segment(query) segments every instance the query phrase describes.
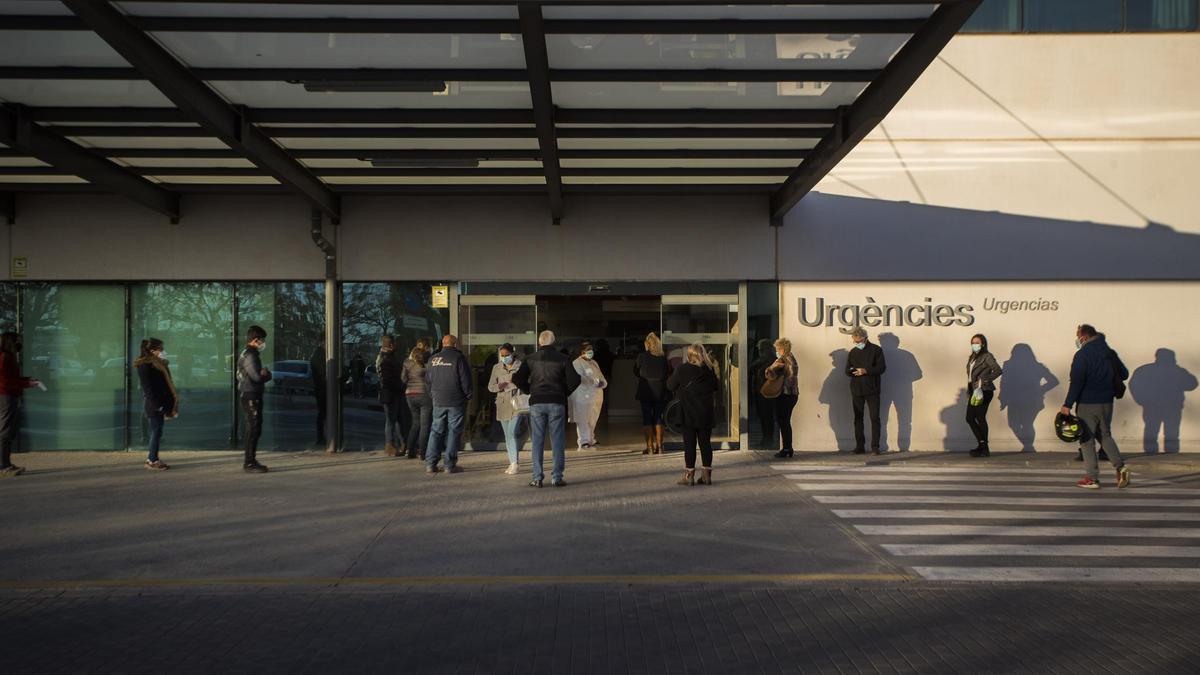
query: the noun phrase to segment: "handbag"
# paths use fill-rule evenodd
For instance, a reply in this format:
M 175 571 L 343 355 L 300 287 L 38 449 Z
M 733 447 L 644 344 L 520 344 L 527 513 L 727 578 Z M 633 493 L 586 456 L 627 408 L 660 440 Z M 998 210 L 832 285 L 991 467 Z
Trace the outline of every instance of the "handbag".
M 530 397 L 528 394 L 520 393 L 519 390 L 513 395 L 511 401 L 515 415 L 527 415 L 530 411 Z
M 773 399 L 777 398 L 782 394 L 784 386 L 785 378 L 783 374 L 776 376 L 772 376 L 768 371 L 765 380 L 760 389 L 760 395 L 766 399 Z

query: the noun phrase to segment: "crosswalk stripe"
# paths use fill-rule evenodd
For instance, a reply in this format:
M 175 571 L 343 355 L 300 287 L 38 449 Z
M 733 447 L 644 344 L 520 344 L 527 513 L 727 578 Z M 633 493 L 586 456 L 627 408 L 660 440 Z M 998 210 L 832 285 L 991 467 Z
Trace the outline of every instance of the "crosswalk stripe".
M 1200 546 L 1107 545 L 1080 544 L 881 544 L 883 548 L 893 555 L 911 557 L 975 556 L 1113 557 L 1200 557 Z
M 1067 492 L 1078 493 L 1080 489 L 1072 484 L 1023 486 L 1015 485 L 991 485 L 987 484 L 967 485 L 889 485 L 850 483 L 803 482 L 798 484 L 801 489 L 809 491 L 888 492 L 904 491 L 909 492 L 964 492 L 982 493 L 991 492 L 1014 493 L 1049 492 Z M 1142 495 L 1200 495 L 1196 489 L 1178 489 L 1150 486 L 1138 487 L 1132 485 L 1121 492 L 1127 494 L 1132 491 Z M 805 480 L 797 476 L 797 481 Z
M 930 524 L 926 525 L 868 525 L 854 524 L 855 529 L 866 535 L 895 536 L 990 536 L 1013 537 L 1100 537 L 1177 538 L 1200 539 L 1200 528 L 1194 528 L 1067 526 L 995 525 Z
M 911 473 L 918 474 L 963 474 L 982 475 L 1005 474 L 1058 475 L 1082 475 L 1082 465 L 1076 469 L 1047 469 L 990 467 L 982 466 L 975 468 L 886 466 L 845 466 L 788 464 L 784 465 L 772 464 L 770 468 L 782 472 L 796 472 L 897 474 Z M 1141 475 L 1139 471 L 1132 474 Z
M 790 473 L 784 474 L 788 479 L 818 482 L 835 482 L 851 480 L 878 480 L 893 483 L 932 483 L 944 485 L 954 485 L 953 481 L 960 481 L 961 477 L 945 475 L 928 476 L 911 474 L 891 475 L 880 472 L 869 474 L 823 473 L 817 474 L 802 474 Z M 1037 475 L 1014 477 L 1006 476 L 994 479 L 993 482 L 1002 481 L 1008 483 L 1045 483 L 1062 484 L 1066 482 L 1072 483 L 1080 474 L 1046 476 Z M 1157 479 L 1136 478 L 1132 483 L 1139 486 L 1154 485 L 1170 486 L 1179 484 Z M 1199 495 L 1200 490 L 1193 489 Z
M 1182 522 L 1200 521 L 1200 512 L 1152 512 L 1076 511 L 975 510 L 909 509 L 834 509 L 833 512 L 837 517 L 849 520 L 856 519 L 957 519 L 1072 520 L 1107 521 L 1149 521 Z
M 1008 497 L 985 495 L 966 495 L 962 496 L 944 495 L 812 495 L 813 500 L 828 504 L 973 504 L 1025 505 L 1042 506 L 1098 506 L 1157 507 L 1183 507 L 1200 508 L 1200 499 L 1165 499 L 1126 497 L 1114 497 L 1110 498 L 1101 496 L 1069 498 L 1045 497 Z
M 1130 582 L 1153 583 L 1200 583 L 1200 568 L 1070 567 L 938 567 L 920 566 L 912 569 L 926 580 L 947 581 L 1030 582 L 1098 582 L 1115 583 Z

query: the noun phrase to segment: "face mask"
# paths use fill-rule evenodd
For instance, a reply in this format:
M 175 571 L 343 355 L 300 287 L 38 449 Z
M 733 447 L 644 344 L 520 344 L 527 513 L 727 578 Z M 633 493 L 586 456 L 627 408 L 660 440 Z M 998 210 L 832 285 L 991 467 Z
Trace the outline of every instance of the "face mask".
M 857 343 L 854 345 L 854 349 L 860 350 L 865 349 L 866 344 L 865 340 L 864 342 Z
M 512 355 L 507 355 L 509 356 L 504 356 L 500 357 L 500 361 L 505 365 L 511 365 L 514 359 Z
M 592 360 L 594 356 L 594 352 L 590 350 L 584 353 L 585 359 Z
M 1074 341 L 1074 346 L 1077 350 L 1081 348 L 1083 344 L 1083 342 L 1078 338 L 1077 337 Z
M 973 343 L 972 345 L 971 343 L 971 348 L 972 352 L 977 353 L 979 353 L 982 349 L 982 345 Z
M 777 358 L 783 358 L 784 355 L 782 351 L 776 351 L 776 354 Z

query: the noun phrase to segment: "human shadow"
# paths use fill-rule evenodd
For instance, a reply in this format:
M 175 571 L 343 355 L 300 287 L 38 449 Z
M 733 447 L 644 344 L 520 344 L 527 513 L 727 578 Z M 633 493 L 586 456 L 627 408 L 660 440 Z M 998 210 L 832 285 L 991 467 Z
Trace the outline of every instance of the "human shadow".
M 1058 386 L 1060 381 L 1046 366 L 1038 361 L 1031 347 L 1023 342 L 1013 346 L 1009 359 L 1002 366 L 1004 376 L 1000 381 L 998 396 L 1000 410 L 1007 410 L 1007 422 L 1013 433 L 1020 442 L 1022 452 L 1035 452 L 1034 444 L 1036 437 L 1035 420 L 1045 407 L 1045 395 Z
M 849 352 L 845 349 L 838 349 L 830 353 L 832 369 L 823 382 L 818 398 L 818 402 L 827 406 L 827 420 L 835 438 L 835 442 L 839 451 L 849 451 L 853 449 L 854 443 L 852 427 L 851 396 L 848 379 L 845 372 Z
M 1180 428 L 1186 392 L 1197 390 L 1198 382 L 1196 376 L 1177 364 L 1175 351 L 1167 348 L 1158 348 L 1155 354 L 1155 361 L 1138 367 L 1133 373 L 1129 383 L 1129 391 L 1134 401 L 1141 406 L 1144 425 L 1143 440 L 1143 451 L 1148 454 L 1159 453 L 1158 439 L 1161 431 L 1164 453 L 1178 453 L 1180 449 Z
M 906 452 L 910 450 L 912 431 L 913 387 L 915 381 L 922 379 L 923 373 L 915 356 L 909 351 L 901 349 L 899 336 L 893 333 L 881 333 L 878 337 L 878 342 L 884 353 L 887 369 L 881 380 L 880 404 L 881 438 L 880 448 L 884 451 L 890 450 L 888 441 L 891 412 L 894 407 L 897 430 L 897 445 L 899 451 Z
M 966 435 L 971 435 L 966 423 L 965 412 L 968 401 L 968 392 L 965 387 L 958 390 L 957 400 L 949 406 L 942 409 L 939 413 L 939 419 L 946 429 L 942 444 L 942 450 L 950 452 L 954 451 L 956 446 L 962 443 L 964 436 L 961 432 L 966 428 Z

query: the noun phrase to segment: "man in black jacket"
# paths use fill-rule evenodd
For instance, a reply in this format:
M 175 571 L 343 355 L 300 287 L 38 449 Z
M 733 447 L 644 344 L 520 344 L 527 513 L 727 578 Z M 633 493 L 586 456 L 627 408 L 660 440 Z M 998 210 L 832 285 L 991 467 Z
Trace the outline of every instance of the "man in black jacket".
M 873 454 L 880 454 L 880 437 L 881 427 L 879 411 L 880 404 L 881 376 L 887 369 L 882 348 L 869 342 L 866 330 L 857 325 L 850 332 L 854 347 L 850 350 L 845 371 L 850 380 L 854 417 L 855 445 L 853 452 L 857 454 L 865 454 L 864 414 L 864 405 L 869 409 L 872 430 L 871 447 Z
M 544 478 L 543 463 L 545 436 L 549 426 L 553 461 L 551 484 L 558 487 L 567 485 L 563 477 L 565 466 L 565 433 L 567 398 L 580 385 L 581 379 L 568 357 L 557 351 L 554 346 L 555 334 L 547 329 L 538 336 L 539 349 L 525 360 L 513 378 L 513 384 L 530 397 L 530 416 L 533 472 L 530 486 L 542 488 Z
M 428 446 L 426 450 L 426 472 L 432 474 L 439 473 L 438 462 L 445 447 L 445 469 L 450 473 L 460 473 L 464 470 L 458 464 L 458 453 L 461 448 L 466 406 L 473 393 L 471 370 L 465 355 L 457 349 L 458 339 L 453 335 L 445 335 L 442 341 L 442 349 L 428 360 L 425 378 L 427 390 L 432 400 L 432 418 Z
M 247 331 L 246 347 L 238 359 L 236 376 L 240 398 L 245 420 L 244 455 L 244 471 L 251 473 L 267 473 L 267 467 L 257 462 L 256 457 L 257 446 L 262 430 L 263 398 L 266 383 L 270 381 L 272 376 L 269 370 L 262 365 L 260 353 L 265 344 L 267 333 L 261 326 L 251 325 Z
M 381 340 L 381 347 L 375 363 L 379 381 L 378 398 L 384 409 L 385 417 L 385 454 L 391 458 L 404 453 L 397 445 L 403 446 L 404 435 L 401 426 L 401 406 L 407 406 L 405 398 L 405 385 L 402 379 L 402 359 L 395 354 L 395 341 L 392 335 L 382 335 Z

